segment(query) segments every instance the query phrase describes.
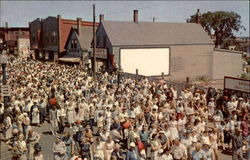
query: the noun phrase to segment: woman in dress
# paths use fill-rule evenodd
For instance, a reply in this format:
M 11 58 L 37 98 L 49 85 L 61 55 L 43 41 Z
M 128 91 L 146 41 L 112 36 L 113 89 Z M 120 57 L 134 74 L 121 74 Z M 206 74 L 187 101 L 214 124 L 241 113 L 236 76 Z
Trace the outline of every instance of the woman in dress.
M 150 144 L 151 148 L 151 154 L 150 159 L 153 160 L 158 160 L 159 158 L 158 153 L 159 155 L 158 151 L 159 153 L 159 148 L 160 144 L 157 140 L 157 134 L 153 134 L 152 136 L 152 140 Z
M 94 154 L 94 159 L 97 159 L 104 160 L 106 156 L 105 155 L 106 152 L 104 151 L 106 150 L 105 147 L 106 147 L 105 142 L 102 142 L 98 136 L 96 139 L 96 143 L 94 145 L 94 149 L 93 154 L 94 152 L 93 156 Z
M 111 154 L 115 146 L 115 144 L 111 136 L 108 136 L 108 139 L 106 143 L 106 151 L 105 149 L 106 155 L 106 160 L 110 160 L 111 158 Z
M 31 123 L 35 125 L 39 125 L 40 121 L 40 116 L 39 114 L 40 110 L 39 112 L 39 106 L 38 106 L 36 101 L 34 101 L 34 105 L 32 106 L 31 113 L 32 119 Z
M 62 139 L 66 146 L 66 158 L 69 159 L 71 158 L 74 152 L 74 142 L 70 134 L 70 132 L 66 132 L 64 135 L 63 139 Z
M 83 121 L 84 119 L 85 111 L 85 107 L 84 100 L 83 98 L 79 104 L 78 102 L 78 106 L 79 110 L 76 116 L 76 120 L 78 120 Z
M 67 119 L 71 129 L 72 125 L 75 121 L 75 107 L 72 102 L 69 102 L 69 104 L 67 110 Z
M 10 116 L 10 115 L 11 114 L 8 113 L 4 114 L 4 136 L 6 140 L 9 140 L 12 136 L 12 122 Z

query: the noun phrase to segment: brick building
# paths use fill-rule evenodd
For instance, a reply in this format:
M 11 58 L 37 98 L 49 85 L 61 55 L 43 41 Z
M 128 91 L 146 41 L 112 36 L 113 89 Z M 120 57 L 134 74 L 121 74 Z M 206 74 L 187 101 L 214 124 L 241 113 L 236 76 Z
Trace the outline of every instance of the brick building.
M 66 51 L 65 46 L 72 28 L 73 27 L 77 27 L 77 22 L 78 24 L 79 22 L 81 26 L 92 28 L 93 24 L 93 22 L 83 21 L 82 20 L 78 18 L 78 22 L 75 20 L 64 19 L 59 15 L 55 17 L 50 16 L 45 19 L 37 19 L 29 23 L 31 39 L 31 49 L 35 50 L 36 56 L 37 58 L 42 59 L 49 60 L 53 60 L 57 62 L 59 58 L 64 56 L 65 54 L 66 56 Z M 98 26 L 98 22 L 96 25 Z
M 29 28 L 25 27 L 8 27 L 8 23 L 6 21 L 5 26 L 6 27 L 1 27 L 0 30 L 0 45 L 1 47 L 5 46 L 5 47 L 9 53 L 14 54 L 14 53 L 17 54 L 20 52 L 29 50 L 30 46 L 29 45 Z M 23 41 L 28 41 L 26 46 L 21 46 Z

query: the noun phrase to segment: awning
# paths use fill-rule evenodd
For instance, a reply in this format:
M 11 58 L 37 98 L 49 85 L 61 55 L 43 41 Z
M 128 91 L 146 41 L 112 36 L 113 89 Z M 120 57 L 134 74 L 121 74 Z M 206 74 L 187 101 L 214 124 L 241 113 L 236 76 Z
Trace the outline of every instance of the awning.
M 60 58 L 57 60 L 64 62 L 78 63 L 80 63 L 81 59 L 81 58 L 77 56 L 78 57 L 74 56 L 76 57 L 70 55 L 66 55 L 66 56 Z

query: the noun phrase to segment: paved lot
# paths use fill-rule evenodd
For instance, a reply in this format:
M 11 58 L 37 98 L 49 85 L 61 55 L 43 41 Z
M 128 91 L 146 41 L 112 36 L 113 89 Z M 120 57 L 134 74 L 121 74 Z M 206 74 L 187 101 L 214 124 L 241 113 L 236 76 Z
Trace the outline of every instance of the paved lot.
M 44 159 L 47 160 L 51 160 L 52 158 L 52 148 L 54 140 L 54 136 L 52 134 L 51 136 L 50 129 L 50 124 L 46 123 L 42 125 L 40 126 L 42 127 L 33 127 L 35 131 L 39 132 L 41 134 L 41 138 L 39 143 L 41 144 L 42 148 L 42 152 L 44 155 Z M 226 155 L 226 154 L 219 153 L 219 160 L 230 160 L 232 159 L 230 155 Z M 68 128 L 64 129 L 67 130 L 72 131 Z

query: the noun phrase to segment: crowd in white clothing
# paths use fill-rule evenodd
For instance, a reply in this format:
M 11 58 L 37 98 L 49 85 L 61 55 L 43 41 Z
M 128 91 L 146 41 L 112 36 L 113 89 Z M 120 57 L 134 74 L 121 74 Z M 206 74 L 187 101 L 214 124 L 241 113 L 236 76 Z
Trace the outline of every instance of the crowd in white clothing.
M 233 159 L 249 159 L 249 123 L 248 119 L 250 102 L 248 98 L 243 98 L 232 95 L 223 95 L 216 90 L 203 90 L 192 87 L 186 87 L 178 97 L 175 87 L 164 82 L 150 81 L 146 78 L 134 79 L 123 77 L 117 84 L 117 74 L 102 73 L 96 81 L 88 75 L 82 66 L 57 64 L 10 57 L 7 68 L 8 78 L 7 82 L 11 87 L 12 92 L 7 108 L 3 109 L 3 102 L 0 106 L 1 121 L 0 126 L 4 139 L 12 146 L 13 159 L 30 160 L 44 160 L 40 144 L 39 143 L 40 135 L 32 129 L 34 125 L 39 126 L 49 122 L 51 126 L 51 132 L 55 137 L 51 159 L 60 160 L 72 159 L 129 160 L 173 160 L 190 159 L 199 160 L 203 159 L 210 160 L 218 160 L 219 152 L 231 150 Z M 73 131 L 73 135 L 64 129 L 66 128 Z

